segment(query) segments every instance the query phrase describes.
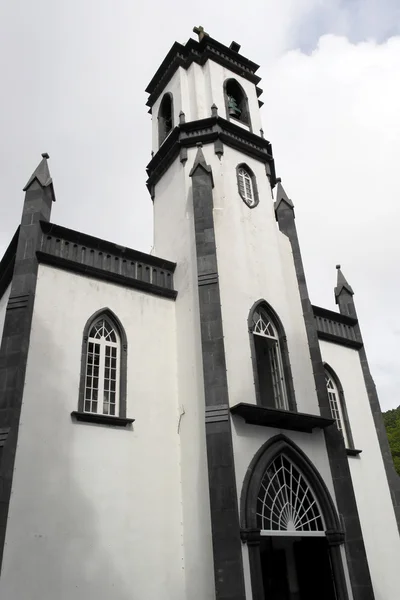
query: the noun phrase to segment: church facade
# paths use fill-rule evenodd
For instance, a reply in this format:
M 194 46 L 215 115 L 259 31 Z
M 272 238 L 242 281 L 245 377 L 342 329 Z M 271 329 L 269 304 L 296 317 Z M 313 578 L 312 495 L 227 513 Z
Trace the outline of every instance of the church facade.
M 394 470 L 374 384 L 368 364 L 351 287 L 338 267 L 335 295 L 338 312 L 313 305 L 309 298 L 295 223 L 294 206 L 276 175 L 272 146 L 261 128 L 258 65 L 243 56 L 236 41 L 226 47 L 198 28 L 199 39 L 173 45 L 148 86 L 148 104 L 152 117 L 152 159 L 148 166 L 148 187 L 154 206 L 154 252 L 150 255 L 53 224 L 50 217 L 55 194 L 46 153 L 27 184 L 20 224 L 0 264 L 0 597 L 9 600 L 109 600 L 215 600 L 398 600 L 400 587 L 400 480 Z

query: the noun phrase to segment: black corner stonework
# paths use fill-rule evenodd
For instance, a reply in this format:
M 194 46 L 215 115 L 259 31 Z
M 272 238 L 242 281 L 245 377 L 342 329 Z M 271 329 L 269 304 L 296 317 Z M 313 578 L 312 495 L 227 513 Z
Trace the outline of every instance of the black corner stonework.
M 392 456 L 382 415 L 378 396 L 376 388 L 369 366 L 357 315 L 352 289 L 339 270 L 338 285 L 335 290 L 335 295 L 339 308 L 341 314 L 350 316 L 356 319 L 354 327 L 357 341 L 359 342 L 359 357 L 367 393 L 385 469 L 399 532 L 400 534 L 400 478 L 394 468 Z
M 228 408 L 228 394 L 217 263 L 213 216 L 212 172 L 205 162 L 201 149 L 199 147 L 194 165 L 191 171 L 195 227 L 202 351 L 206 410 L 206 436 L 212 532 L 216 597 L 222 600 L 245 600 L 245 593 L 241 544 L 231 426 Z
M 0 351 L 0 429 L 8 432 L 2 451 L 2 458 L 0 466 L 0 563 L 2 563 L 16 452 L 28 354 L 38 267 L 36 252 L 39 248 L 41 237 L 40 221 L 49 221 L 54 192 L 45 156 L 25 188 L 26 194 L 18 237 L 10 295 L 6 311 Z
M 324 429 L 325 441 L 339 513 L 342 515 L 345 532 L 345 550 L 354 600 L 374 600 L 374 595 L 361 528 L 348 460 L 343 438 L 334 424 Z M 310 355 L 315 381 L 317 396 L 321 415 L 327 418 L 332 417 L 326 387 L 324 370 L 312 306 L 309 298 L 305 275 L 295 223 L 293 204 L 284 197 L 281 189 L 282 201 L 276 203 L 276 216 L 280 230 L 288 237 L 292 247 L 293 257 L 307 334 Z M 346 586 L 343 579 L 341 586 L 344 593 L 338 597 L 343 597 Z M 331 551 L 338 553 L 338 548 Z M 342 594 L 339 587 L 337 593 Z

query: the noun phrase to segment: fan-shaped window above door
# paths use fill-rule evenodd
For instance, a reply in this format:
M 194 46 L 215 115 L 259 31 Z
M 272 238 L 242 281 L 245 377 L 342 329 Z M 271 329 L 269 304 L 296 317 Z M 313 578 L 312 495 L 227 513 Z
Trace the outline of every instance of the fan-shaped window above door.
M 259 528 L 265 532 L 279 531 L 294 532 L 324 532 L 325 528 L 320 508 L 313 490 L 303 475 L 290 459 L 282 454 L 276 457 L 268 467 L 261 484 L 257 500 L 257 523 Z

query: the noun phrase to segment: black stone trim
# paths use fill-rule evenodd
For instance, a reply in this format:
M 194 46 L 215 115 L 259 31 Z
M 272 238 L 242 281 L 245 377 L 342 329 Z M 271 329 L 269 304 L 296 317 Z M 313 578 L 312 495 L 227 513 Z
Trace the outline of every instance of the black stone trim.
M 374 600 L 374 595 L 355 496 L 349 465 L 343 437 L 334 424 L 324 430 L 325 443 L 339 512 L 342 516 L 347 539 L 345 547 L 350 579 L 353 595 L 353 600 Z M 323 417 L 330 418 L 331 414 L 328 395 L 326 387 L 324 368 L 321 355 L 313 307 L 310 302 L 294 216 L 294 209 L 285 202 L 281 202 L 275 211 L 280 231 L 288 237 L 291 244 L 296 275 L 306 331 L 319 408 Z
M 39 247 L 42 235 L 39 224 L 41 220 L 49 221 L 54 194 L 53 187 L 49 179 L 47 166 L 42 161 L 40 171 L 27 185 L 20 227 L 10 246 L 2 263 L 2 286 L 5 280 L 11 284 L 11 310 L 6 311 L 0 350 L 0 429 L 10 429 L 1 450 L 0 477 L 0 570 L 3 557 L 15 462 L 17 451 L 21 411 L 24 392 L 26 369 L 29 353 L 38 267 L 36 251 Z M 40 174 L 47 176 L 42 187 Z
M 147 282 L 127 277 L 114 273 L 86 265 L 73 261 L 39 251 L 36 253 L 38 262 L 51 266 L 101 280 L 106 281 L 129 288 L 133 288 L 148 293 L 160 296 L 174 300 L 177 296 L 177 291 L 170 289 L 154 285 Z
M 149 95 L 146 105 L 152 107 L 178 68 L 181 67 L 187 70 L 193 62 L 203 66 L 207 60 L 210 59 L 240 76 L 257 85 L 262 79 L 254 74 L 260 66 L 253 62 L 219 42 L 209 36 L 205 36 L 200 42 L 190 38 L 185 45 L 175 42 L 163 61 L 145 90 Z M 262 92 L 261 88 L 255 88 L 259 97 Z
M 353 448 L 346 448 L 346 454 L 349 456 L 355 457 L 360 455 L 362 452 L 362 450 Z
M 0 447 L 2 447 L 5 445 L 10 429 L 9 427 L 4 427 L 6 428 L 0 428 Z
M 317 331 L 318 339 L 324 340 L 330 342 L 357 350 L 361 348 L 363 344 L 361 342 L 347 339 L 347 338 L 328 333 L 318 330 Z
M 20 227 L 18 227 L 0 263 L 0 299 L 1 299 L 12 280 L 15 262 L 15 256 L 16 256 Z
M 20 308 L 27 308 L 30 297 L 30 294 L 21 294 L 19 295 L 10 295 L 7 306 L 7 311 L 12 310 L 14 310 Z
M 199 286 L 210 285 L 217 283 L 218 283 L 218 274 L 219 273 L 216 272 L 212 273 L 205 273 L 198 276 L 198 284 Z
M 265 596 L 259 550 L 260 538 L 258 534 L 257 511 L 257 499 L 262 480 L 269 465 L 279 454 L 284 454 L 294 462 L 307 479 L 316 496 L 323 515 L 327 530 L 326 534 L 328 542 L 333 575 L 337 597 L 337 600 L 348 600 L 348 593 L 339 545 L 343 543 L 345 537 L 337 511 L 324 481 L 317 470 L 309 459 L 294 442 L 282 434 L 278 434 L 266 442 L 258 451 L 253 458 L 246 473 L 243 484 L 240 502 L 240 509 L 242 532 L 242 540 L 247 542 L 249 546 L 249 557 L 253 600 L 264 600 Z
M 395 469 L 380 406 L 379 399 L 374 381 L 370 370 L 365 348 L 359 323 L 357 322 L 355 329 L 357 339 L 362 345 L 359 350 L 359 357 L 371 411 L 373 418 L 384 465 L 398 528 L 400 533 L 400 478 Z M 352 289 L 339 270 L 338 279 L 339 284 L 335 289 L 335 296 L 340 310 L 343 315 L 357 319 L 357 314 Z
M 171 133 L 147 166 L 148 179 L 147 186 L 150 192 L 180 153 L 181 148 L 193 147 L 200 143 L 204 144 L 209 143 L 217 144 L 219 153 L 223 153 L 223 143 L 247 155 L 268 165 L 270 174 L 269 176 L 272 188 L 275 184 L 275 167 L 271 143 L 265 139 L 240 127 L 234 123 L 219 116 L 211 116 L 209 118 L 180 124 Z
M 352 326 L 356 325 L 358 322 L 357 318 L 346 315 L 327 309 L 314 305 L 312 305 L 312 308 L 314 316 L 318 316 L 323 318 L 347 325 Z
M 314 428 L 319 428 L 323 429 L 335 423 L 333 419 L 324 418 L 318 415 L 288 411 L 277 409 L 264 407 L 253 404 L 241 402 L 230 408 L 232 415 L 237 415 L 241 417 L 249 424 L 303 432 L 312 433 Z
M 216 597 L 222 600 L 245 600 L 246 596 L 244 578 L 236 482 L 231 425 L 228 409 L 229 404 L 221 307 L 213 217 L 213 183 L 211 170 L 206 163 L 200 147 L 191 171 L 196 247 L 197 270 L 200 281 L 198 288 L 206 417 L 205 421 L 212 537 Z M 213 274 L 213 282 L 209 281 L 204 285 L 201 277 Z
M 206 423 L 211 423 L 223 421 L 229 421 L 229 406 L 225 404 L 210 406 L 206 406 L 205 413 L 205 419 Z
M 176 267 L 176 263 L 170 261 L 162 258 L 119 245 L 115 243 L 80 232 L 63 227 L 53 223 L 41 221 L 40 223 L 41 229 L 44 234 L 89 248 L 94 248 L 99 251 L 130 260 L 174 272 Z
M 120 338 L 120 370 L 119 393 L 119 417 L 126 418 L 127 398 L 127 338 L 125 330 L 117 316 L 108 308 L 106 307 L 99 310 L 88 319 L 84 328 L 81 354 L 80 377 L 80 381 L 78 401 L 78 412 L 86 414 L 84 410 L 86 370 L 88 347 L 88 337 L 92 326 L 98 319 L 103 318 L 109 321 L 116 330 Z
M 89 413 L 86 413 L 78 411 L 71 412 L 71 416 L 78 421 L 83 422 L 94 423 L 104 425 L 109 425 L 117 427 L 125 427 L 132 424 L 136 420 L 131 418 L 121 417 L 116 417 L 105 415 Z

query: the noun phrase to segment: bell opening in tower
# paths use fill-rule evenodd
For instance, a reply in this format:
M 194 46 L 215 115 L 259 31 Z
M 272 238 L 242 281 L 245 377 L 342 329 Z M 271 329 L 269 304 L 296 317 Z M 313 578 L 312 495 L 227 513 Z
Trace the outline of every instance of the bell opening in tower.
M 227 119 L 237 121 L 249 127 L 251 127 L 250 117 L 247 97 L 241 85 L 234 79 L 228 79 L 225 83 L 225 97 L 227 112 Z
M 173 101 L 172 94 L 166 93 L 162 99 L 159 110 L 158 117 L 158 123 L 159 143 L 160 147 L 165 140 L 173 129 Z

